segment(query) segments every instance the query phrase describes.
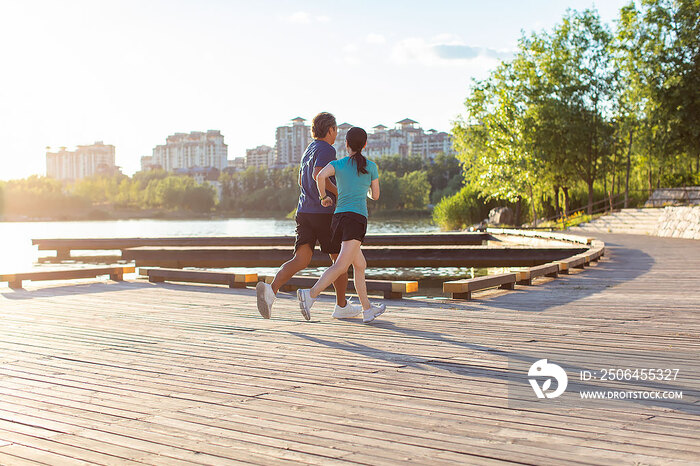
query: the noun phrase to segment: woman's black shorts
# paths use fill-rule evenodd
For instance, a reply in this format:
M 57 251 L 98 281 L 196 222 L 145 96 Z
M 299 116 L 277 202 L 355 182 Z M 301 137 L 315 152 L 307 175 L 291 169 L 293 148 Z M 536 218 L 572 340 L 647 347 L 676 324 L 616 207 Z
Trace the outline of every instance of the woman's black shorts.
M 332 238 L 331 242 L 333 246 L 339 248 L 343 241 L 354 240 L 363 241 L 365 237 L 367 228 L 367 217 L 353 212 L 334 213 L 331 225 Z

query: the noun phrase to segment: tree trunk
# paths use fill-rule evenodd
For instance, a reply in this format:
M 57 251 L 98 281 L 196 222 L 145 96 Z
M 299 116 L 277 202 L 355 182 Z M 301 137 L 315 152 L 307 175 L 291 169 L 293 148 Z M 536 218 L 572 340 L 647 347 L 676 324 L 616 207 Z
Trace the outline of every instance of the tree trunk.
M 555 210 L 555 214 L 558 219 L 560 216 L 560 206 L 558 194 L 560 189 L 558 185 L 554 185 L 554 190 Z
M 519 196 L 515 204 L 515 213 L 514 215 L 515 219 L 515 223 L 518 227 L 519 226 L 521 225 L 520 221 L 521 211 L 521 199 Z
M 607 168 L 603 170 L 603 189 L 604 197 L 608 192 L 607 185 L 608 187 L 607 178 Z
M 532 227 L 536 227 L 538 222 L 537 221 L 536 213 L 534 196 L 532 186 L 530 185 L 528 186 L 529 196 L 531 205 L 532 223 Z
M 616 153 L 614 154 L 613 163 L 613 168 L 611 174 L 611 187 L 609 193 L 609 203 L 610 211 L 612 211 L 614 207 L 614 202 L 613 200 L 615 188 L 615 183 L 616 179 L 615 174 L 616 174 L 615 169 L 616 163 Z
M 627 208 L 629 201 L 629 183 L 631 163 L 631 152 L 633 137 L 633 133 L 632 129 L 630 129 L 628 149 L 627 153 L 626 170 L 625 194 L 624 208 Z
M 562 190 L 564 194 L 564 218 L 568 218 L 570 209 L 569 192 L 569 188 L 567 187 L 562 187 Z
M 588 188 L 588 202 L 587 211 L 588 215 L 592 215 L 593 211 L 593 209 L 594 189 L 593 185 L 594 183 L 593 179 L 589 179 L 587 182 Z

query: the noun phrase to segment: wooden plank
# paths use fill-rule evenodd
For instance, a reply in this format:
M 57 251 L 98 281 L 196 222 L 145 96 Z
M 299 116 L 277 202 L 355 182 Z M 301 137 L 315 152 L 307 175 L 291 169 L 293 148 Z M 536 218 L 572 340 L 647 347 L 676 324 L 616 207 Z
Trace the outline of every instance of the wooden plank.
M 587 251 L 586 247 L 512 247 L 442 246 L 404 247 L 371 247 L 363 247 L 363 251 L 369 267 L 418 267 L 422 266 L 441 267 L 481 267 L 532 266 L 561 259 Z M 290 249 L 277 247 L 239 248 L 225 248 L 217 247 L 199 248 L 177 247 L 141 247 L 123 250 L 123 257 L 127 260 L 134 260 L 139 267 L 153 266 L 178 268 L 189 267 L 215 268 L 220 267 L 277 267 L 289 260 L 291 253 Z M 310 267 L 322 267 L 331 265 L 329 257 L 316 249 Z
M 529 268 L 524 271 L 520 271 L 516 272 L 517 280 L 517 284 L 524 285 L 532 285 L 532 279 L 543 276 L 555 278 L 558 276 L 559 266 L 557 263 L 549 263 Z
M 401 281 L 379 280 L 366 280 L 366 285 L 368 292 L 382 292 L 385 299 L 402 299 L 403 294 L 418 292 L 418 281 Z M 299 276 L 294 276 L 281 288 L 286 291 L 292 291 L 301 288 L 311 288 L 316 282 L 319 277 Z M 271 283 L 274 279 L 274 275 L 264 275 L 259 278 L 267 283 Z M 348 279 L 348 290 L 355 291 L 354 283 L 354 279 Z
M 158 282 L 169 281 L 227 285 L 232 288 L 242 288 L 257 283 L 258 279 L 257 273 L 214 272 L 210 271 L 186 270 L 177 269 L 151 268 L 140 268 L 140 274 L 148 276 L 150 282 Z
M 568 274 L 572 268 L 578 268 L 582 269 L 585 265 L 585 257 L 581 255 L 576 255 L 569 258 L 563 260 L 555 261 L 559 266 L 559 273 Z
M 504 289 L 513 289 L 517 280 L 517 275 L 514 273 L 507 273 L 503 274 L 497 274 L 460 280 L 443 282 L 443 292 L 452 294 L 452 299 L 464 299 L 468 300 L 472 297 L 471 293 L 475 291 L 496 287 Z
M 593 238 L 559 232 L 552 232 L 536 230 L 499 228 L 487 228 L 487 232 L 491 234 L 507 235 L 520 236 L 534 238 L 558 240 L 587 245 L 592 243 L 595 239 Z
M 111 280 L 122 281 L 124 273 L 133 273 L 136 267 L 130 266 L 113 267 L 82 268 L 42 271 L 0 275 L 0 282 L 5 281 L 9 283 L 10 288 L 16 289 L 22 287 L 22 281 L 28 280 L 33 281 L 58 280 L 66 280 L 88 278 L 93 278 L 102 275 L 109 275 Z
M 213 287 L 157 287 L 141 283 L 35 287 L 19 299 L 11 293 L 0 294 L 0 333 L 0 464 L 85 463 L 119 464 L 121 458 L 149 464 L 175 464 L 245 462 L 270 464 L 356 462 L 368 464 L 439 464 L 511 462 L 539 464 L 692 464 L 700 453 L 700 422 L 680 403 L 645 404 L 633 402 L 596 407 L 517 409 L 509 407 L 506 378 L 509 356 L 565 354 L 584 363 L 592 361 L 614 368 L 617 358 L 596 356 L 612 348 L 626 354 L 645 351 L 662 354 L 668 361 L 690 366 L 679 383 L 687 387 L 700 381 L 698 304 L 700 292 L 688 270 L 700 269 L 700 249 L 693 243 L 676 239 L 613 237 L 610 257 L 593 268 L 526 292 L 503 294 L 474 303 L 421 299 L 393 303 L 374 326 L 329 319 L 334 302 L 325 295 L 314 307 L 312 323 L 302 322 L 295 297 L 282 294 L 275 303 L 272 321 L 258 317 L 253 290 L 228 291 Z M 690 407 L 696 395 L 693 390 L 683 395 Z
M 118 250 L 137 247 L 152 246 L 294 246 L 295 236 L 249 236 L 247 237 L 170 237 L 148 238 L 74 238 L 70 239 L 62 238 L 54 238 L 32 239 L 32 244 L 37 245 L 39 250 L 58 250 L 63 257 L 68 258 L 71 250 Z M 463 232 L 437 233 L 419 233 L 397 234 L 370 234 L 365 237 L 364 245 L 369 246 L 412 245 L 481 245 L 493 237 L 487 233 L 479 232 Z

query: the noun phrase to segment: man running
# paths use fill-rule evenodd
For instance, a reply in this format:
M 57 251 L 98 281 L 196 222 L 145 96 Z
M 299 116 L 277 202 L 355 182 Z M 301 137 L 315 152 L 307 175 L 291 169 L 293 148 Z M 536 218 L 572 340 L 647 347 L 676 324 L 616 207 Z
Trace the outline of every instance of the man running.
M 271 309 L 279 290 L 290 278 L 310 264 L 315 246 L 318 240 L 322 252 L 330 255 L 331 259 L 335 261 L 340 251 L 339 245 L 333 245 L 331 239 L 331 224 L 335 206 L 324 207 L 321 203 L 316 181 L 317 175 L 327 164 L 336 159 L 336 152 L 333 146 L 337 136 L 337 126 L 335 116 L 326 112 L 322 112 L 314 117 L 311 128 L 313 139 L 302 157 L 298 182 L 301 189 L 296 216 L 296 237 L 294 257 L 280 267 L 271 285 L 260 281 L 256 287 L 258 309 L 262 317 L 267 319 L 271 318 Z M 349 303 L 345 296 L 348 279 L 347 270 L 333 282 L 336 293 L 336 305 L 332 317 L 339 318 L 353 317 L 363 311 L 360 305 Z M 327 184 L 327 190 L 332 196 L 333 204 L 337 195 L 337 187 L 332 182 Z

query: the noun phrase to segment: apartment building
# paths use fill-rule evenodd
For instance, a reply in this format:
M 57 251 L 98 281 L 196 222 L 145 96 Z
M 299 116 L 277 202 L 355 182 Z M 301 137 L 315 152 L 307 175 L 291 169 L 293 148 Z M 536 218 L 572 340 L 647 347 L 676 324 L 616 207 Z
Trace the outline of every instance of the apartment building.
M 306 148 L 311 141 L 311 135 L 310 126 L 305 124 L 305 118 L 297 117 L 291 120 L 292 124 L 290 125 L 278 127 L 276 131 L 276 141 L 275 150 L 276 154 L 275 161 L 276 166 L 298 165 Z
M 274 166 L 276 163 L 276 154 L 274 148 L 266 145 L 261 145 L 255 148 L 246 150 L 245 165 L 247 167 L 253 166 L 259 168 L 265 168 Z
M 102 141 L 98 141 L 91 145 L 80 145 L 73 151 L 69 150 L 65 147 L 61 147 L 58 151 L 51 152 L 47 146 L 46 161 L 46 170 L 47 176 L 64 181 L 73 181 L 92 176 L 99 175 L 111 175 L 119 172 L 119 168 L 115 164 L 115 145 L 105 145 Z
M 222 171 L 228 164 L 228 147 L 224 142 L 224 137 L 219 130 L 209 130 L 205 132 L 195 131 L 189 133 L 176 133 L 167 137 L 165 144 L 156 146 L 153 150 L 152 158 L 145 161 L 152 166 L 158 166 L 168 171 L 173 171 L 177 169 L 187 169 L 197 167 L 212 167 Z M 142 170 L 144 161 L 142 157 Z

